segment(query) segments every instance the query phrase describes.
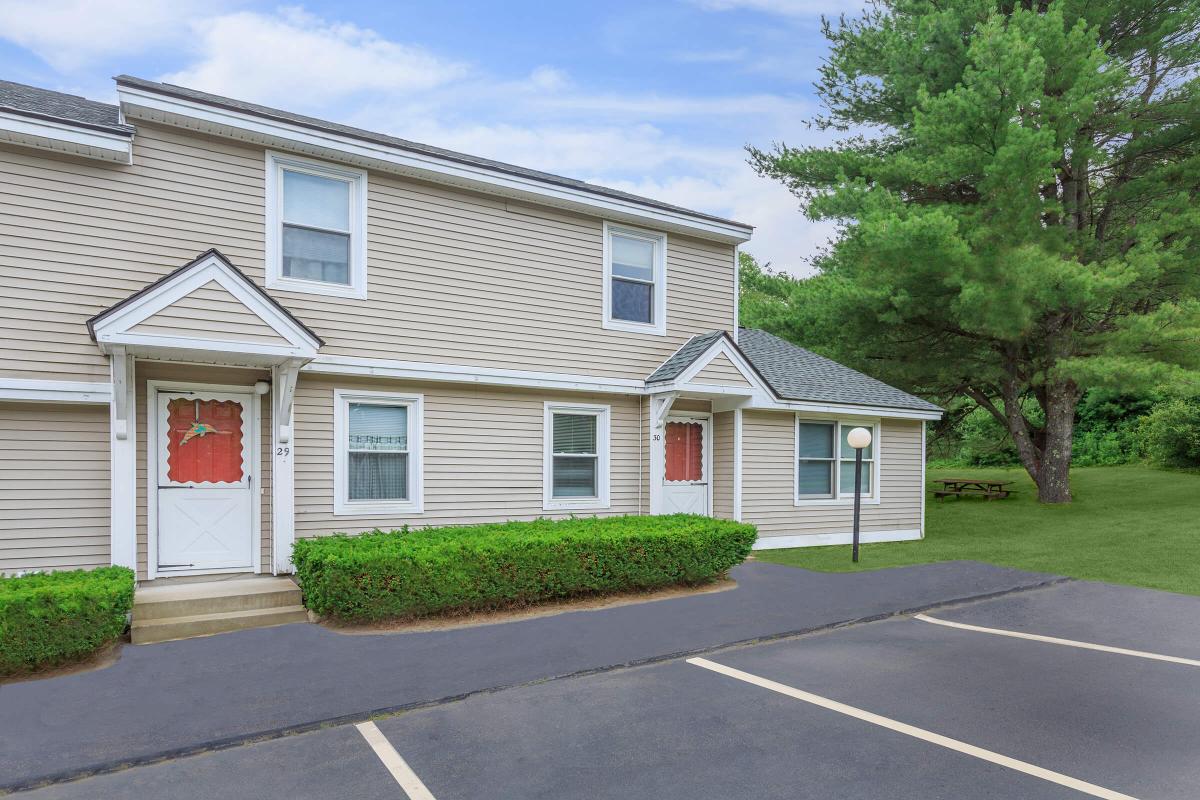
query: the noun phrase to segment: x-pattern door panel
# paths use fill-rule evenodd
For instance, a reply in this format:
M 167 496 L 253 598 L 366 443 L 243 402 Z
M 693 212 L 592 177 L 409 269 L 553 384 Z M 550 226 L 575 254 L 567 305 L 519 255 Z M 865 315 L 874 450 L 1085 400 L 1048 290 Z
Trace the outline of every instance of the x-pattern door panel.
M 209 569 L 248 568 L 253 565 L 252 432 L 251 395 L 207 392 L 162 392 L 158 396 L 157 410 L 159 435 L 157 472 L 158 484 L 158 567 L 162 570 L 195 571 Z

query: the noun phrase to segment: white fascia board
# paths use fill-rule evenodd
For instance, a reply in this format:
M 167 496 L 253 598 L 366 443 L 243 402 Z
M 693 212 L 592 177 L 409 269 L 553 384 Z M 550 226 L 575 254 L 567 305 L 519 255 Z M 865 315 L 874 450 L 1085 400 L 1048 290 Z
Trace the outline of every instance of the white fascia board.
M 242 140 L 389 171 L 499 195 L 575 209 L 585 209 L 600 216 L 686 232 L 696 236 L 732 243 L 749 241 L 753 228 L 598 194 L 503 171 L 364 140 L 180 98 L 171 97 L 136 87 L 118 86 L 121 108 L 126 118 L 176 125 L 187 119 L 187 127 L 220 136 L 234 136 Z
M 407 380 L 438 381 L 527 388 L 552 389 L 633 395 L 645 394 L 644 382 L 640 380 L 596 377 L 592 376 L 434 363 L 319 355 L 302 368 L 301 372 L 336 375 L 365 376 Z
M 313 354 L 309 348 L 229 340 L 205 339 L 190 337 L 150 334 L 116 333 L 97 333 L 97 342 L 106 353 L 111 345 L 122 345 L 136 350 L 140 353 L 152 353 L 158 349 L 241 356 L 257 356 L 282 359 L 291 358 L 309 358 Z
M 943 412 L 874 406 L 794 401 L 775 401 L 766 403 L 755 403 L 751 408 L 767 410 L 777 410 L 860 417 L 925 420 L 939 420 Z
M 75 126 L 46 119 L 35 118 L 0 110 L 0 139 L 24 146 L 123 164 L 132 164 L 132 135 L 124 135 Z
M 52 380 L 0 378 L 0 401 L 64 403 L 110 404 L 112 396 L 112 384 L 107 382 L 66 381 Z

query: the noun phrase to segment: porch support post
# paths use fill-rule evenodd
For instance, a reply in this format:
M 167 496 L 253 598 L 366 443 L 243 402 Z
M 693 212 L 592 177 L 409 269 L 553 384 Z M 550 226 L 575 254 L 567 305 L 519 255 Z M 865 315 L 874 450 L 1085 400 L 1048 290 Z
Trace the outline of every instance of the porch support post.
M 734 434 L 733 451 L 733 517 L 735 521 L 742 521 L 742 452 L 743 448 L 742 429 L 742 407 L 733 409 Z
M 110 559 L 112 564 L 137 570 L 136 493 L 136 419 L 134 373 L 134 358 L 121 346 L 113 346 L 109 351 L 112 392 L 110 403 Z
M 664 473 L 665 465 L 664 435 L 666 419 L 679 393 L 669 392 L 661 395 L 652 395 L 650 399 L 650 467 L 649 479 L 650 511 L 652 515 L 662 513 L 662 482 L 661 477 Z
M 290 360 L 272 368 L 272 518 L 272 565 L 274 574 L 292 573 L 291 553 L 295 537 L 293 430 L 294 432 L 294 395 L 298 379 L 298 372 L 303 362 L 299 360 Z

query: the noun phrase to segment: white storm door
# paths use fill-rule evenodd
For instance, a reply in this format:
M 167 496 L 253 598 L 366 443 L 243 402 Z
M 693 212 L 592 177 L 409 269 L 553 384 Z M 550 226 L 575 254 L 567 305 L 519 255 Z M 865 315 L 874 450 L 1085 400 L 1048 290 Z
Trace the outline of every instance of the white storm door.
M 669 418 L 665 425 L 663 441 L 664 451 L 664 472 L 662 476 L 663 514 L 683 513 L 705 515 L 709 514 L 709 440 L 709 420 L 698 418 Z
M 252 480 L 253 405 L 250 393 L 159 391 L 156 411 L 158 415 L 157 512 L 158 567 L 159 572 L 253 568 Z

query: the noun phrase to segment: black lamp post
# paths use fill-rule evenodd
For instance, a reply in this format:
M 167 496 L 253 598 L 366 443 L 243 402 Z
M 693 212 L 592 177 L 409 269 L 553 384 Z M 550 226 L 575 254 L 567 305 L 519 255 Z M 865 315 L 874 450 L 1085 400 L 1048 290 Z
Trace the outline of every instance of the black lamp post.
M 858 427 L 851 430 L 847 435 L 847 444 L 855 450 L 855 468 L 854 491 L 852 561 L 856 564 L 859 560 L 860 516 L 862 466 L 862 450 L 871 445 L 871 433 L 867 428 Z

